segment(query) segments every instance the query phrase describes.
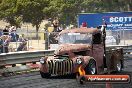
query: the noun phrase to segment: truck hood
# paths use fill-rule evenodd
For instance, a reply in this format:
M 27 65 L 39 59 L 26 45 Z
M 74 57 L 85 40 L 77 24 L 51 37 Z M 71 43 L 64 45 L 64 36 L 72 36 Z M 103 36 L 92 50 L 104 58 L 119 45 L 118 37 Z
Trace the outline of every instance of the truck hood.
M 53 53 L 56 55 L 61 55 L 72 52 L 83 51 L 90 49 L 91 49 L 91 45 L 87 44 L 61 44 L 63 45 L 59 45 L 58 49 Z

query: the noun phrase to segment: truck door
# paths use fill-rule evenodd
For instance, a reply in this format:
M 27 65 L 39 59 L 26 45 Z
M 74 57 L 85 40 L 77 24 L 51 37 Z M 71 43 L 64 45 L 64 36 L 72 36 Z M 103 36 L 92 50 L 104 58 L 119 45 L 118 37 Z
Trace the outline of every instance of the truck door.
M 102 34 L 100 33 L 95 33 L 97 34 L 93 34 L 93 47 L 92 56 L 95 58 L 97 67 L 97 71 L 98 73 L 102 72 L 104 68 L 103 65 L 103 60 L 104 50 L 102 40 Z

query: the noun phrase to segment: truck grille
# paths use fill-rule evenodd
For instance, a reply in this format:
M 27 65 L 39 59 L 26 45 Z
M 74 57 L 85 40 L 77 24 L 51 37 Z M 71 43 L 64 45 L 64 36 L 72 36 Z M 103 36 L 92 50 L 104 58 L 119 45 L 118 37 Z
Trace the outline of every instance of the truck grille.
M 50 74 L 61 75 L 68 74 L 72 72 L 73 66 L 73 61 L 71 60 L 60 61 L 56 61 L 50 60 L 52 61 L 48 61 L 48 66 L 49 70 L 48 68 Z

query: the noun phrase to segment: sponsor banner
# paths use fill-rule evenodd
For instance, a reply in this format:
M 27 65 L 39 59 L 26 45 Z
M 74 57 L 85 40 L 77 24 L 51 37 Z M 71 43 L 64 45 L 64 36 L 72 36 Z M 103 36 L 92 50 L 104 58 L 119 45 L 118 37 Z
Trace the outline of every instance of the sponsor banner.
M 92 83 L 129 83 L 130 81 L 130 76 L 128 75 L 84 75 L 86 76 L 81 76 L 80 78 L 80 82 L 81 81 Z
M 102 20 L 105 20 L 107 24 L 107 28 L 114 30 L 121 29 L 125 30 L 128 29 L 132 29 L 132 16 L 130 15 L 125 15 L 125 14 L 122 16 L 123 15 L 119 16 L 121 15 L 117 16 L 105 16 L 101 17 L 104 19 Z
M 82 23 L 86 22 L 87 23 L 87 27 L 94 27 L 94 28 L 105 23 L 104 22 L 108 23 L 107 24 L 107 30 L 132 30 L 132 12 L 110 12 L 108 13 L 91 13 L 79 14 L 78 17 L 78 27 L 81 27 Z

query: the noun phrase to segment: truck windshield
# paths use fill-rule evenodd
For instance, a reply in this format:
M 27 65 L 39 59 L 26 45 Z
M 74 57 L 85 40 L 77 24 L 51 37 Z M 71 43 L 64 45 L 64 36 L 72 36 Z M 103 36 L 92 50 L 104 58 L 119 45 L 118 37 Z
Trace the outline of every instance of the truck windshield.
M 91 44 L 92 38 L 92 34 L 86 33 L 88 34 L 84 33 L 86 34 L 74 33 L 66 33 L 68 34 L 64 34 L 60 35 L 59 40 L 58 40 L 60 44 L 68 44 L 66 43 L 75 44 Z

